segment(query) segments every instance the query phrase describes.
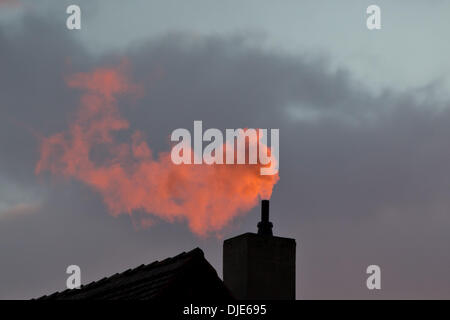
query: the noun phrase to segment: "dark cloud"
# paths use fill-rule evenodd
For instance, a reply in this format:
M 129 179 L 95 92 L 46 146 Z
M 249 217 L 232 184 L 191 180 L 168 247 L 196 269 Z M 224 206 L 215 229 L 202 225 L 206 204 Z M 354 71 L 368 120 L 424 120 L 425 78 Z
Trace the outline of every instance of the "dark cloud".
M 133 79 L 145 87 L 146 95 L 138 101 L 122 101 L 121 110 L 134 129 L 144 130 L 149 145 L 157 151 L 168 150 L 168 138 L 173 129 L 180 127 L 191 128 L 194 120 L 203 120 L 205 127 L 227 128 L 248 127 L 280 128 L 280 182 L 276 185 L 272 200 L 272 213 L 276 235 L 295 237 L 298 243 L 298 296 L 302 298 L 449 298 L 450 290 L 447 273 L 450 265 L 448 200 L 450 163 L 448 140 L 450 133 L 450 114 L 433 94 L 433 88 L 399 93 L 386 90 L 376 95 L 354 81 L 346 70 L 330 72 L 326 61 L 305 56 L 295 56 L 265 50 L 252 43 L 247 35 L 202 37 L 185 34 L 170 34 L 133 47 L 119 55 L 90 56 L 69 32 L 53 23 L 27 15 L 21 27 L 12 32 L 0 25 L 0 185 L 14 184 L 20 194 L 39 193 L 38 209 L 29 214 L 0 219 L 1 288 L 0 298 L 32 297 L 65 287 L 65 267 L 70 264 L 80 264 L 85 282 L 143 263 L 173 255 L 196 246 L 203 247 L 208 258 L 221 273 L 221 238 L 200 239 L 190 233 L 185 225 L 160 222 L 146 230 L 135 230 L 129 217 L 112 218 L 107 212 L 98 194 L 75 182 L 34 175 L 34 167 L 38 158 L 38 137 L 65 129 L 77 105 L 80 92 L 68 89 L 64 84 L 64 77 L 72 72 L 87 71 L 92 67 L 118 63 L 124 55 L 130 62 Z M 223 237 L 254 230 L 258 217 L 256 208 L 223 231 Z M 382 291 L 375 294 L 365 289 L 365 269 L 370 263 L 382 266 Z M 312 119 L 303 117 L 311 112 L 315 115 Z

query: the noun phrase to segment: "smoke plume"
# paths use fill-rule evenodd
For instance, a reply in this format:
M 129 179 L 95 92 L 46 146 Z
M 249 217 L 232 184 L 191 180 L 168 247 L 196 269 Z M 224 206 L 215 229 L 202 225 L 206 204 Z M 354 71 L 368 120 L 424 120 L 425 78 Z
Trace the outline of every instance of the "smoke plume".
M 99 68 L 87 73 L 77 73 L 67 77 L 66 82 L 69 87 L 82 90 L 79 107 L 67 130 L 40 139 L 40 158 L 35 169 L 37 175 L 47 170 L 55 175 L 76 179 L 84 183 L 100 194 L 110 213 L 115 216 L 122 214 L 146 213 L 150 219 L 143 219 L 142 224 L 154 220 L 149 217 L 157 217 L 166 221 L 187 221 L 191 230 L 195 233 L 202 236 L 221 229 L 237 216 L 249 210 L 256 205 L 261 198 L 270 198 L 275 183 L 279 180 L 278 174 L 270 176 L 260 175 L 261 164 L 247 165 L 211 165 L 203 164 L 189 165 L 185 164 L 177 165 L 172 163 L 169 152 L 164 152 L 155 156 L 145 140 L 144 134 L 137 130 L 131 132 L 129 123 L 119 112 L 117 96 L 121 95 L 140 96 L 144 89 L 128 79 L 126 62 L 116 67 Z M 123 131 L 130 134 L 126 144 L 117 138 L 118 133 Z M 99 157 L 93 156 L 100 151 L 105 156 Z

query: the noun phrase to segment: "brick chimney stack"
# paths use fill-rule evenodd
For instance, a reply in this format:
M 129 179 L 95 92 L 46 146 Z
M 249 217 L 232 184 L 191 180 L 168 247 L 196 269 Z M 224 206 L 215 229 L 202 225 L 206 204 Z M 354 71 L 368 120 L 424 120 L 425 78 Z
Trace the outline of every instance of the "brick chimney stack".
M 295 274 L 296 244 L 295 239 L 286 238 L 274 236 L 272 231 L 273 225 L 269 220 L 269 200 L 262 200 L 261 207 L 261 221 L 257 224 L 258 229 L 257 233 L 247 233 L 225 240 L 223 246 L 223 279 L 225 284 L 237 299 L 246 299 L 295 300 Z

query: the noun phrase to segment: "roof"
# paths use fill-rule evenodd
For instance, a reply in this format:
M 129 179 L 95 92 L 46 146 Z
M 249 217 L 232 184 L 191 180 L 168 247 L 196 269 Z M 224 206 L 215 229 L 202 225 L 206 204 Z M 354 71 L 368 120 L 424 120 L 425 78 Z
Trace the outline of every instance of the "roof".
M 144 265 L 124 271 L 80 287 L 80 289 L 69 289 L 38 298 L 40 300 L 80 300 L 84 299 L 97 300 L 130 300 L 175 299 L 181 300 L 185 299 L 220 300 L 230 300 L 232 296 L 215 270 L 204 257 L 204 252 L 200 248 L 196 248 L 191 251 L 182 253 L 174 257 Z

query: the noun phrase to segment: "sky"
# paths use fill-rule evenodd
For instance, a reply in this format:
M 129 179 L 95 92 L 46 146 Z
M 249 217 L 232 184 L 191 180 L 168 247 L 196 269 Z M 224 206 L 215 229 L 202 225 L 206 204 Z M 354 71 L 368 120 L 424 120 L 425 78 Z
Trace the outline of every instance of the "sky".
M 249 205 L 217 224 L 206 213 L 198 223 L 212 227 L 205 233 L 200 233 L 188 209 L 169 218 L 166 208 L 132 206 L 115 210 L 110 201 L 119 189 L 100 187 L 85 169 L 72 171 L 67 163 L 52 170 L 35 170 L 43 156 L 43 141 L 63 132 L 67 141 L 77 140 L 71 129 L 77 125 L 84 102 L 101 90 L 102 106 L 110 106 L 108 116 L 119 123 L 126 121 L 128 127 L 114 135 L 115 147 L 123 146 L 138 131 L 154 154 L 170 151 L 169 134 L 178 127 L 192 130 L 193 120 L 202 120 L 205 128 L 280 128 L 280 171 L 271 196 L 271 216 L 275 235 L 297 239 L 297 299 L 419 299 L 450 298 L 450 199 L 450 105 L 449 56 L 450 5 L 449 1 L 319 1 L 188 1 L 105 1 L 8 0 L 0 3 L 0 299 L 33 298 L 65 288 L 67 265 L 74 264 L 81 266 L 83 283 L 199 247 L 221 277 L 223 240 L 245 232 L 255 232 L 259 216 L 259 204 Z M 114 70 L 125 78 L 112 98 L 89 81 L 100 70 Z M 374 2 L 381 7 L 382 30 L 370 31 L 366 28 L 366 7 Z M 82 12 L 82 30 L 68 30 L 65 23 L 68 4 L 79 4 Z M 366 289 L 366 267 L 373 264 L 381 266 L 382 290 Z M 106 150 L 92 146 L 87 157 L 107 157 Z M 211 210 L 211 217 L 220 217 L 219 204 Z M 196 179 L 185 189 L 198 192 Z M 76 149 L 70 156 L 78 160 Z

